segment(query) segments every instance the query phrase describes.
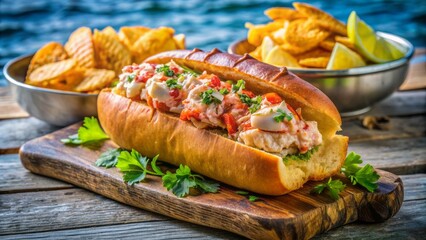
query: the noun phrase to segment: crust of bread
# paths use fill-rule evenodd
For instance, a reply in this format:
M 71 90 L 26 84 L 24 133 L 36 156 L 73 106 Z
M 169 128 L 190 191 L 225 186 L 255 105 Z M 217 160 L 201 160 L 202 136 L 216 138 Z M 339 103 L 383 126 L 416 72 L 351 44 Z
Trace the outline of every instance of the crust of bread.
M 189 122 L 180 120 L 177 116 L 159 111 L 150 107 L 143 101 L 135 101 L 113 93 L 108 89 L 104 89 L 98 96 L 98 116 L 102 126 L 111 139 L 120 146 L 127 149 L 135 149 L 144 155 L 152 157 L 160 153 L 160 160 L 176 165 L 184 164 L 189 166 L 194 171 L 227 184 L 261 194 L 274 195 L 281 195 L 299 188 L 308 180 L 321 180 L 338 172 L 345 158 L 348 138 L 336 135 L 325 139 L 317 152 L 313 155 L 309 161 L 290 161 L 285 163 L 280 157 L 245 145 L 231 140 L 212 131 L 196 128 Z
M 260 62 L 247 55 L 242 56 L 233 54 L 223 53 L 216 49 L 209 52 L 204 52 L 198 49 L 191 50 L 181 50 L 165 52 L 150 57 L 144 62 L 155 63 L 166 63 L 172 60 L 179 64 L 200 72 L 205 71 L 216 74 L 223 79 L 230 80 L 234 80 L 244 79 L 246 82 L 246 88 L 258 94 L 273 92 L 278 93 L 288 103 L 294 108 L 301 108 L 303 118 L 307 120 L 317 121 L 320 132 L 326 138 L 332 137 L 340 129 L 341 123 L 340 114 L 330 99 L 318 89 L 290 72 L 284 67 L 278 68 L 268 64 Z

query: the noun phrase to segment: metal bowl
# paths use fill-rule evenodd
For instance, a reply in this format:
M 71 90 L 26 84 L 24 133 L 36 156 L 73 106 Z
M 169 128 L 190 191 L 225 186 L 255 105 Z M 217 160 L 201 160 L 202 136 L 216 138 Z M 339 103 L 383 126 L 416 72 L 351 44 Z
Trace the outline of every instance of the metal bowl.
M 361 114 L 369 111 L 372 106 L 390 95 L 399 88 L 406 78 L 408 69 L 409 61 L 413 55 L 414 51 L 413 45 L 405 39 L 388 33 L 377 32 L 378 35 L 387 39 L 400 45 L 407 51 L 403 58 L 393 61 L 381 64 L 370 65 L 362 67 L 343 70 L 310 69 L 292 68 L 287 68 L 292 72 L 321 90 L 333 101 L 342 116 L 351 116 Z M 228 47 L 228 52 L 241 55 L 252 51 L 256 48 L 244 39 L 233 43 Z
M 24 83 L 27 70 L 30 62 L 33 55 L 27 55 L 12 60 L 7 63 L 3 70 L 5 77 L 9 81 L 13 96 L 23 109 L 24 109 L 31 115 L 50 124 L 58 126 L 66 126 L 79 121 L 88 116 L 97 116 L 97 98 L 98 94 L 89 94 L 63 91 L 37 87 L 29 85 Z

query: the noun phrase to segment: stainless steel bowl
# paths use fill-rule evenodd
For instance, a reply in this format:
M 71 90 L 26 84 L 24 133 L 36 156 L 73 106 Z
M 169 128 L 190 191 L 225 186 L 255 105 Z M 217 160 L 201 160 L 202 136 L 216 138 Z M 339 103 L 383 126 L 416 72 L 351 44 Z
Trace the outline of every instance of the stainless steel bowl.
M 367 112 L 372 106 L 390 95 L 399 88 L 406 78 L 408 69 L 409 61 L 413 55 L 414 51 L 413 45 L 405 39 L 392 34 L 377 32 L 378 35 L 387 39 L 400 45 L 407 51 L 403 58 L 393 61 L 381 64 L 370 65 L 363 67 L 340 70 L 309 69 L 293 68 L 287 68 L 292 72 L 315 86 L 324 92 L 334 103 L 342 116 L 351 116 L 361 114 Z M 228 47 L 228 52 L 241 55 L 252 51 L 256 48 L 251 45 L 244 39 L 233 43 Z
M 66 126 L 79 121 L 88 116 L 97 116 L 97 94 L 88 94 L 64 91 L 42 88 L 29 85 L 24 83 L 27 70 L 31 59 L 33 55 L 29 55 L 14 59 L 8 62 L 4 68 L 3 72 L 7 80 L 9 81 L 13 96 L 23 109 L 24 109 L 32 116 L 56 126 Z

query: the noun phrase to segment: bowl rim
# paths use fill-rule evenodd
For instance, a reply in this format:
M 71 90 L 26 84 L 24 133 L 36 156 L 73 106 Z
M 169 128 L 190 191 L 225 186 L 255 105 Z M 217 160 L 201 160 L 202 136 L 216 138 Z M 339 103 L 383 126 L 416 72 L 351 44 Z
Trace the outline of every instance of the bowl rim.
M 98 96 L 98 94 L 88 93 L 83 93 L 68 91 L 59 90 L 46 88 L 39 87 L 30 85 L 15 79 L 11 76 L 9 75 L 9 71 L 12 65 L 27 58 L 33 57 L 35 53 L 31 54 L 29 54 L 20 56 L 12 59 L 8 61 L 3 69 L 3 73 L 7 81 L 12 84 L 28 90 L 33 91 L 43 92 L 55 94 L 69 95 L 87 97 Z
M 407 49 L 406 54 L 402 58 L 388 62 L 384 63 L 369 65 L 361 67 L 347 69 L 337 70 L 330 70 L 314 68 L 309 69 L 295 68 L 287 67 L 288 70 L 296 74 L 305 75 L 315 75 L 315 77 L 327 77 L 346 76 L 350 76 L 363 75 L 385 71 L 399 67 L 402 65 L 407 64 L 414 54 L 414 46 L 406 39 L 396 35 L 379 31 L 375 32 L 380 36 L 391 40 L 400 44 Z M 235 41 L 228 46 L 228 52 L 235 54 L 233 51 L 234 46 L 239 43 L 248 39 L 246 38 Z

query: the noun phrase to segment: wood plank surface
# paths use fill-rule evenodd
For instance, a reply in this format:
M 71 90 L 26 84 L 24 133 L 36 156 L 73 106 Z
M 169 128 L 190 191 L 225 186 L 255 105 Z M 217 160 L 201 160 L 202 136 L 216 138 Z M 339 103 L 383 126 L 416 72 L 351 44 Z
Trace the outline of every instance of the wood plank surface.
M 24 169 L 20 161 L 18 154 L 8 154 L 4 155 L 0 155 L 0 194 L 4 193 L 23 192 L 29 191 L 52 190 L 62 189 L 73 188 L 73 185 L 57 180 L 33 174 L 28 171 Z
M 0 87 L 0 119 L 5 119 L 20 118 L 29 117 L 29 114 L 19 106 L 19 104 L 13 99 L 10 88 L 8 87 Z
M 410 62 L 409 68 L 406 80 L 402 85 L 399 90 L 410 90 L 423 88 L 424 90 L 426 87 L 426 48 L 416 48 L 415 53 L 413 57 Z
M 288 238 L 309 238 L 319 233 L 356 220 L 371 222 L 382 221 L 394 215 L 399 209 L 402 203 L 402 182 L 397 176 L 380 170 L 379 189 L 374 193 L 368 193 L 363 189 L 356 186 L 351 186 L 347 178 L 336 176 L 348 185 L 340 199 L 335 201 L 326 196 L 317 196 L 308 194 L 317 183 L 309 182 L 302 189 L 283 196 L 275 197 L 262 196 L 262 201 L 251 203 L 246 198 L 235 193 L 235 189 L 223 185 L 219 194 L 206 194 L 184 198 L 178 198 L 163 188 L 160 178 L 149 176 L 145 184 L 137 184 L 133 186 L 129 186 L 122 181 L 122 174 L 116 169 L 106 169 L 97 167 L 93 164 L 100 152 L 81 147 L 69 147 L 62 144 L 59 140 L 75 133 L 80 124 L 72 126 L 26 143 L 21 150 L 21 159 L 24 166 L 32 172 L 60 179 L 130 205 L 154 211 L 174 218 L 216 228 L 227 230 L 251 238 L 259 239 Z M 104 144 L 104 149 L 113 147 L 112 142 L 108 141 Z

